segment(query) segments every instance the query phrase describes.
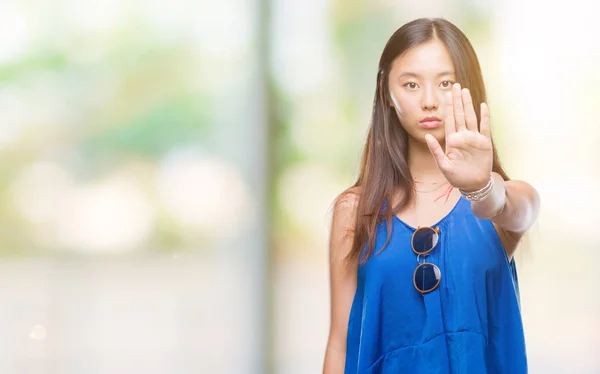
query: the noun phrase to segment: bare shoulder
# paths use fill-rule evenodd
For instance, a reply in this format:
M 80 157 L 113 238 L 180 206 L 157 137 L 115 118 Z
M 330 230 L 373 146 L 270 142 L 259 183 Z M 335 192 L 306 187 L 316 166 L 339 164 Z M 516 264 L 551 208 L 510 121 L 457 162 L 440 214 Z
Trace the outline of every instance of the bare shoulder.
M 335 255 L 331 257 L 339 259 L 343 258 L 350 252 L 356 221 L 356 213 L 360 197 L 360 187 L 352 187 L 342 192 L 335 200 L 331 225 L 330 246 L 330 251 Z
M 336 209 L 345 209 L 349 208 L 354 210 L 358 204 L 360 198 L 361 190 L 361 186 L 357 186 L 353 187 L 347 189 L 340 194 L 336 199 L 335 206 Z

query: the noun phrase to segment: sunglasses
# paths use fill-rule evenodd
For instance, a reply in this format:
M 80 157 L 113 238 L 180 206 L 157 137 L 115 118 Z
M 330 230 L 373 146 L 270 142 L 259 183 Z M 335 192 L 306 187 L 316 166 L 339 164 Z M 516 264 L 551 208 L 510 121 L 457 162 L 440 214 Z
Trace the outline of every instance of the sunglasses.
M 441 271 L 434 263 L 426 262 L 426 258 L 431 251 L 436 247 L 439 239 L 439 227 L 434 228 L 428 227 L 419 227 L 413 234 L 411 240 L 412 251 L 417 254 L 417 261 L 419 264 L 415 270 L 413 280 L 415 288 L 421 293 L 424 294 L 433 291 L 439 285 L 441 278 Z

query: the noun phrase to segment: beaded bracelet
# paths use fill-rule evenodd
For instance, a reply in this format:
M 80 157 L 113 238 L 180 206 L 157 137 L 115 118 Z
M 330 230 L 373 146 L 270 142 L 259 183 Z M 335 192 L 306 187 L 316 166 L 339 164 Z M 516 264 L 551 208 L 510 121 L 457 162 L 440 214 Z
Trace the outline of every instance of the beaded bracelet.
M 482 201 L 488 198 L 492 194 L 494 184 L 494 180 L 493 176 L 490 176 L 490 179 L 486 185 L 482 188 L 478 190 L 470 192 L 467 192 L 461 189 L 459 191 L 463 197 L 472 202 L 477 202 Z

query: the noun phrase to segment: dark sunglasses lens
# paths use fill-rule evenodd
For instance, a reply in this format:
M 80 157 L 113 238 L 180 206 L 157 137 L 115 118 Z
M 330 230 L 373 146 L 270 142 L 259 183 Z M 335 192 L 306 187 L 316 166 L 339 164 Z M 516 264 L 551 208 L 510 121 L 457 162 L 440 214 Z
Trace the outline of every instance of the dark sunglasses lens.
M 428 292 L 433 290 L 439 283 L 441 277 L 441 273 L 439 269 L 436 265 L 429 263 L 424 263 L 418 267 L 415 271 L 414 278 L 414 282 L 417 289 L 421 292 Z
M 413 246 L 414 250 L 418 253 L 424 253 L 430 250 L 437 244 L 438 236 L 436 232 L 432 229 L 428 228 L 421 228 L 416 231 L 413 236 Z

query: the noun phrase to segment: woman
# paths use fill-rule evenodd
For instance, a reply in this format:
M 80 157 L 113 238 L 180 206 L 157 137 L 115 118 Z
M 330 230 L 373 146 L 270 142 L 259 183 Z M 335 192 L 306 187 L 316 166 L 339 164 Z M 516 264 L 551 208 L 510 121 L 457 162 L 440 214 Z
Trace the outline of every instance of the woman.
M 380 59 L 372 118 L 357 182 L 335 200 L 330 241 L 331 324 L 324 365 L 324 374 L 349 373 L 475 373 L 519 374 L 528 372 L 518 294 L 518 286 L 513 256 L 520 240 L 537 218 L 540 205 L 539 195 L 532 186 L 522 181 L 510 180 L 500 165 L 491 137 L 485 89 L 477 57 L 467 37 L 452 24 L 442 19 L 418 19 L 403 26 L 394 33 L 386 45 Z

